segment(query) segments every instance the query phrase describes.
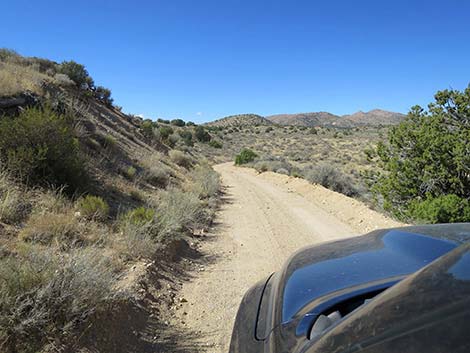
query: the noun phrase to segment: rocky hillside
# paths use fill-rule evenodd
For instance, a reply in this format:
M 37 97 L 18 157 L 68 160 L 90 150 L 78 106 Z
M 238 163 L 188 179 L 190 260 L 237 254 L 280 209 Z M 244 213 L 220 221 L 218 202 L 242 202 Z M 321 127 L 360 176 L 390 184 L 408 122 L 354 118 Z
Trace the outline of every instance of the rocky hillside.
M 387 125 L 393 125 L 398 124 L 405 118 L 404 114 L 376 109 L 368 112 L 364 112 L 360 111 L 350 115 L 344 115 L 336 122 L 340 126 L 361 126 L 366 125 L 370 126 Z
M 272 122 L 259 115 L 253 114 L 241 114 L 239 115 L 235 115 L 222 118 L 212 122 L 206 124 L 207 126 L 216 127 L 243 127 L 265 125 L 272 125 Z
M 347 127 L 366 126 L 393 125 L 397 124 L 403 120 L 405 116 L 404 114 L 376 109 L 368 112 L 362 112 L 362 111 L 349 115 L 338 116 L 327 112 L 318 112 L 294 114 L 284 114 L 269 116 L 266 119 L 280 125 L 288 125 L 312 127 L 327 126 Z
M 109 89 L 96 85 L 84 66 L 73 61 L 58 63 L 46 59 L 24 57 L 10 50 L 0 49 L 0 352 L 151 352 L 172 351 L 159 338 L 164 336 L 165 325 L 160 321 L 174 304 L 174 292 L 179 284 L 182 268 L 177 271 L 175 261 L 191 251 L 195 255 L 196 234 L 202 234 L 210 224 L 217 204 L 219 185 L 218 175 L 194 151 L 194 140 L 207 144 L 212 138 L 204 128 L 178 120 L 155 122 L 124 113 L 114 103 Z

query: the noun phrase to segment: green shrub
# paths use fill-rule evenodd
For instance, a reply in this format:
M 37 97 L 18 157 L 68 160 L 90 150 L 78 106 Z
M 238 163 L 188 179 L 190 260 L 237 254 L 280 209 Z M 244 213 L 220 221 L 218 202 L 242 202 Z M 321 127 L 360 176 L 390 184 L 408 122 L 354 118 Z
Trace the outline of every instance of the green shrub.
M 79 148 L 78 140 L 74 136 L 70 124 L 65 117 L 58 115 L 48 108 L 42 110 L 37 108 L 28 108 L 16 118 L 0 118 L 0 161 L 12 175 L 31 185 L 47 185 L 66 186 L 68 190 L 73 191 L 86 185 L 86 177 L 85 166 Z
M 170 159 L 176 164 L 180 166 L 188 169 L 192 167 L 193 162 L 192 158 L 188 155 L 178 150 L 171 150 L 169 153 Z
M 174 133 L 174 131 L 171 127 L 167 126 L 161 126 L 159 129 L 160 136 L 162 140 L 166 141 L 170 135 Z
M 222 143 L 216 140 L 212 140 L 209 142 L 209 146 L 210 146 L 217 149 L 221 149 L 223 147 Z
M 168 140 L 167 138 L 167 143 L 169 147 L 174 148 L 179 141 L 180 139 L 179 135 L 172 133 L 174 134 L 169 135 Z
M 77 204 L 77 208 L 79 212 L 80 212 L 82 216 L 90 219 L 105 220 L 109 213 L 109 207 L 107 203 L 102 198 L 97 196 L 88 195 L 78 200 Z
M 127 179 L 133 180 L 135 178 L 137 171 L 133 166 L 129 166 L 125 171 L 125 175 Z
M 470 222 L 470 203 L 468 199 L 463 199 L 453 194 L 433 198 L 419 202 L 415 201 L 411 203 L 409 208 L 411 216 L 415 219 L 430 223 L 443 223 L 466 222 Z
M 237 165 L 241 165 L 249 163 L 255 160 L 258 156 L 256 153 L 249 149 L 242 149 L 242 151 L 236 156 L 235 160 L 235 164 Z
M 352 196 L 357 195 L 358 191 L 354 184 L 353 180 L 338 169 L 328 164 L 320 164 L 304 171 L 304 176 L 309 182 L 319 184 L 327 188 L 340 193 L 344 194 L 348 196 Z
M 126 213 L 123 217 L 124 222 L 131 223 L 129 224 L 136 225 L 142 225 L 149 224 L 153 222 L 155 217 L 155 210 L 143 207 L 139 207 Z
M 108 106 L 112 106 L 113 102 L 113 98 L 111 98 L 111 90 L 102 86 L 99 86 L 95 88 L 94 93 L 95 97 L 99 100 L 101 101 Z
M 73 61 L 64 61 L 59 65 L 58 69 L 59 73 L 67 75 L 70 79 L 74 81 L 78 88 L 82 88 L 86 87 L 87 88 L 92 88 L 94 84 L 92 79 L 89 75 L 87 71 L 84 66 Z
M 198 141 L 203 142 L 209 142 L 211 139 L 211 135 L 205 130 L 203 126 L 196 126 L 195 131 L 195 136 Z
M 442 203 L 441 195 L 454 195 L 461 199 L 470 199 L 470 180 L 469 175 L 470 155 L 468 148 L 470 137 L 470 86 L 462 92 L 454 90 L 446 90 L 435 93 L 435 102 L 429 104 L 427 111 L 418 106 L 412 107 L 405 120 L 390 130 L 388 134 L 387 142 L 378 144 L 376 152 L 385 171 L 376 183 L 374 189 L 384 200 L 384 208 L 389 209 L 397 215 L 408 214 L 409 208 L 422 200 L 432 200 L 439 197 L 439 201 L 425 201 L 424 208 L 430 207 L 434 210 L 439 207 L 448 208 L 450 199 L 445 199 L 446 207 Z M 427 218 L 433 220 L 440 217 L 425 212 Z
M 189 146 L 193 146 L 193 136 L 191 132 L 192 131 L 186 130 L 181 130 L 178 132 L 182 139 L 185 144 L 185 145 Z
M 104 147 L 107 149 L 112 150 L 116 148 L 117 146 L 117 140 L 111 135 L 105 135 L 104 138 Z
M 187 124 L 181 119 L 175 119 L 171 120 L 170 124 L 176 126 L 180 127 L 183 127 Z
M 150 120 L 144 120 L 141 125 L 142 134 L 146 137 L 150 139 L 154 138 L 154 123 Z

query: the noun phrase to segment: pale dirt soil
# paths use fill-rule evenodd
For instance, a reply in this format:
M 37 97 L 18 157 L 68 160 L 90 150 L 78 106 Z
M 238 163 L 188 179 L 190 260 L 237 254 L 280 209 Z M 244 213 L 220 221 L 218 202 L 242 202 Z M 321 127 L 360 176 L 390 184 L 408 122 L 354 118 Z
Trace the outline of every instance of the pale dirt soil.
M 174 316 L 172 326 L 195 333 L 192 344 L 195 351 L 214 352 L 227 352 L 232 329 L 238 306 L 244 293 L 251 285 L 278 270 L 293 252 L 305 246 L 364 233 L 374 229 L 400 226 L 401 224 L 371 210 L 362 203 L 319 186 L 310 184 L 304 180 L 268 172 L 259 175 L 254 169 L 234 167 L 231 162 L 215 166 L 215 170 L 220 173 L 226 193 L 225 201 L 217 218 L 217 224 L 204 242 L 200 243 L 200 251 L 208 260 L 205 266 L 200 265 L 194 266 L 189 281 L 185 282 L 178 294 L 179 304 L 174 307 Z

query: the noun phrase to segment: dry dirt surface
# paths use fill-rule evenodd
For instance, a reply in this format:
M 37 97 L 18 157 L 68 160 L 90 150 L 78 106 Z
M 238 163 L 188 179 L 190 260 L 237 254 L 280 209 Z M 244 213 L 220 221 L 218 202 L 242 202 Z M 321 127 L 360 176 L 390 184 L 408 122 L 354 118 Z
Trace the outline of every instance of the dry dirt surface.
M 197 265 L 188 281 L 184 284 L 179 294 L 179 305 L 175 310 L 174 325 L 198 334 L 191 344 L 195 351 L 210 352 L 227 352 L 232 329 L 238 306 L 246 290 L 257 281 L 278 270 L 293 252 L 305 246 L 341 238 L 358 235 L 374 229 L 398 226 L 402 225 L 368 208 L 362 203 L 319 186 L 310 184 L 304 180 L 268 172 L 259 174 L 253 169 L 235 167 L 231 162 L 215 166 L 215 170 L 220 173 L 226 193 L 225 200 L 217 219 L 217 224 L 201 245 L 200 251 L 207 260 L 207 265 Z

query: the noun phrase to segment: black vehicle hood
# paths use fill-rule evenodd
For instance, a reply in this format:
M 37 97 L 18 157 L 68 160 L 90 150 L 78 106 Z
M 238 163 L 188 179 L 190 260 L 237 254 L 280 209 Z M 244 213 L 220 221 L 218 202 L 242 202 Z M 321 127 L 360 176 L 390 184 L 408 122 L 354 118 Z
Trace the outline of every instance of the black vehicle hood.
M 305 248 L 294 254 L 281 270 L 272 277 L 266 286 L 261 302 L 258 325 L 256 335 L 259 340 L 280 340 L 274 346 L 292 348 L 301 337 L 305 337 L 312 321 L 331 300 L 352 289 L 359 291 L 365 286 L 389 287 L 443 255 L 449 252 L 470 238 L 470 224 L 454 224 L 397 228 L 390 230 L 380 230 L 361 236 Z M 277 331 L 276 337 L 269 337 L 273 330 Z

